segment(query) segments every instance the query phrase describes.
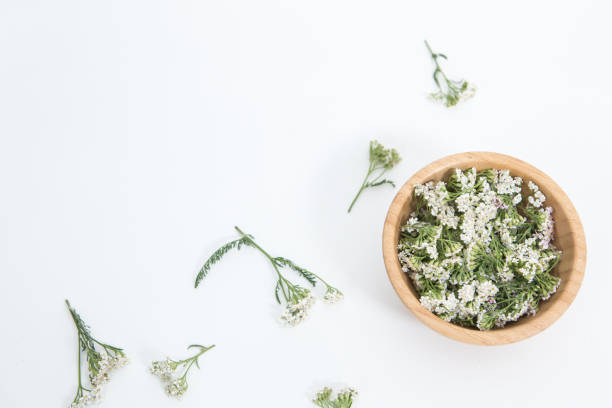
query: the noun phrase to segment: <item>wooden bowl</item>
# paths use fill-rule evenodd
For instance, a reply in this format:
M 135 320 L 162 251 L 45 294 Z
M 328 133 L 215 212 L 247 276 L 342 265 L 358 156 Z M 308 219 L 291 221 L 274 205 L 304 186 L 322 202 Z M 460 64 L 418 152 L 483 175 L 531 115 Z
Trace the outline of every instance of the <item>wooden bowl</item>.
M 416 173 L 402 186 L 390 206 L 385 222 L 383 234 L 383 257 L 388 276 L 395 290 L 402 301 L 421 321 L 437 332 L 455 340 L 478 345 L 500 345 L 516 342 L 535 335 L 547 328 L 563 314 L 575 298 L 583 280 L 586 262 L 586 244 L 582 224 L 572 203 L 559 186 L 546 174 L 527 163 L 520 160 L 503 154 L 484 152 L 471 152 L 452 155 L 433 162 Z M 417 293 L 407 274 L 402 271 L 398 257 L 397 248 L 401 226 L 405 224 L 411 211 L 414 185 L 432 180 L 446 179 L 455 168 L 466 169 L 473 167 L 479 170 L 490 168 L 509 170 L 511 175 L 522 177 L 526 183 L 529 179 L 537 184 L 546 197 L 545 205 L 553 207 L 553 217 L 555 221 L 554 245 L 563 251 L 562 259 L 552 273 L 561 278 L 561 283 L 556 293 L 548 300 L 541 303 L 539 311 L 534 316 L 524 317 L 502 328 L 483 331 L 462 327 L 445 321 L 439 318 L 420 304 Z

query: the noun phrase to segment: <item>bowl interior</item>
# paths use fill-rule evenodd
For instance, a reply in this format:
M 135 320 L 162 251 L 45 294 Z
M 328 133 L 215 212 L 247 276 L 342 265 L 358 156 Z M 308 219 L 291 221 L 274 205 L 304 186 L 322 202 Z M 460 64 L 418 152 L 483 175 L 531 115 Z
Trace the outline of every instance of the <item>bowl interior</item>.
M 475 152 L 458 154 L 441 159 L 425 167 L 408 180 L 400 190 L 392 203 L 388 213 L 383 236 L 383 250 L 387 271 L 394 288 L 406 306 L 416 314 L 418 318 L 438 332 L 454 339 L 476 344 L 502 344 L 514 342 L 534 335 L 543 330 L 555 321 L 564 312 L 575 297 L 583 278 L 586 259 L 586 248 L 583 230 L 578 216 L 570 200 L 557 184 L 544 173 L 527 163 L 512 157 L 495 153 Z M 397 245 L 399 241 L 400 227 L 406 223 L 413 208 L 412 193 L 415 184 L 446 179 L 456 168 L 465 169 L 472 167 L 481 170 L 489 168 L 509 170 L 512 176 L 518 176 L 524 179 L 524 189 L 529 179 L 537 184 L 546 197 L 545 205 L 553 207 L 553 217 L 555 222 L 554 245 L 563 252 L 561 260 L 552 273 L 561 278 L 561 284 L 557 291 L 549 300 L 541 302 L 537 315 L 522 318 L 500 329 L 485 331 L 461 327 L 444 321 L 420 305 L 418 294 L 407 274 L 402 271 L 397 255 Z

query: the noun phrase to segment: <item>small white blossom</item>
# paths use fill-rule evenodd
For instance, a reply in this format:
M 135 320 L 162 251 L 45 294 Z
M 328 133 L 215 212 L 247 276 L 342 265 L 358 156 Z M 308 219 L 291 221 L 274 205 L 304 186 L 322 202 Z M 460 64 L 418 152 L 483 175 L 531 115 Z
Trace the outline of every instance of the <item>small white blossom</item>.
M 181 378 L 173 380 L 166 385 L 165 389 L 168 396 L 173 397 L 179 399 L 183 397 L 188 388 L 188 385 L 185 379 L 181 377 Z
M 447 269 L 441 266 L 433 264 L 427 264 L 422 267 L 422 272 L 424 276 L 428 279 L 435 281 L 444 282 L 448 280 L 450 276 L 450 271 Z
M 310 309 L 311 309 L 315 301 L 315 299 L 309 291 L 305 291 L 306 293 L 304 296 L 297 300 L 288 303 L 285 308 L 281 315 L 281 319 L 285 325 L 290 326 L 295 326 L 303 321 L 308 317 Z
M 158 377 L 163 381 L 170 381 L 173 377 L 174 371 L 176 367 L 173 367 L 173 363 L 169 357 L 164 360 L 160 361 L 154 361 L 151 366 L 150 370 L 152 374 Z
M 343 293 L 341 292 L 337 289 L 333 287 L 328 287 L 326 292 L 323 298 L 324 302 L 328 303 L 330 304 L 335 303 L 343 299 Z
M 531 181 L 529 181 L 528 185 L 529 189 L 533 192 L 533 195 L 528 197 L 528 201 L 532 206 L 537 207 L 541 207 L 546 198 L 537 185 Z
M 428 310 L 433 312 L 441 302 L 441 300 L 425 295 L 427 296 L 421 296 L 420 299 L 421 304 Z
M 500 170 L 498 173 L 498 177 L 497 181 L 495 185 L 495 190 L 500 194 L 515 194 L 521 192 L 522 179 L 519 177 L 514 178 L 509 175 L 509 170 Z
M 459 219 L 455 214 L 454 208 L 447 204 L 448 193 L 444 182 L 439 182 L 435 184 L 433 182 L 429 182 L 423 185 L 419 184 L 415 185 L 415 194 L 421 196 L 422 196 L 431 212 L 431 214 L 438 218 L 441 224 L 456 229 Z
M 475 288 L 475 284 L 466 284 L 461 287 L 458 291 L 458 295 L 461 300 L 465 303 L 470 302 L 474 299 Z
M 498 291 L 498 288 L 490 280 L 487 280 L 480 282 L 477 289 L 478 297 L 481 299 L 487 299 L 496 295 Z
M 543 210 L 540 210 L 542 214 L 544 214 L 545 220 L 540 227 L 537 236 L 539 240 L 539 244 L 541 249 L 548 249 L 551 241 L 553 237 L 554 227 L 554 221 L 552 217 L 552 207 L 547 207 Z

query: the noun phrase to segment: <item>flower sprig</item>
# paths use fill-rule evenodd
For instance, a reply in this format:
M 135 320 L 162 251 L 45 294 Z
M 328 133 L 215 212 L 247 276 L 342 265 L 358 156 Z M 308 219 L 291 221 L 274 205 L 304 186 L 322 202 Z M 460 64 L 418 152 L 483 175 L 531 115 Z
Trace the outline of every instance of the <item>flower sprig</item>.
M 84 322 L 80 316 L 70 304 L 66 299 L 66 304 L 77 329 L 78 335 L 78 385 L 77 392 L 69 408 L 82 408 L 100 400 L 103 386 L 109 381 L 111 372 L 116 369 L 122 367 L 128 363 L 128 359 L 122 349 L 100 342 L 91 335 L 89 327 Z M 85 386 L 82 377 L 82 360 L 81 356 L 83 352 L 85 353 L 89 376 L 90 389 Z
M 469 99 L 474 95 L 476 90 L 474 86 L 463 79 L 459 80 L 450 80 L 441 68 L 438 60 L 439 58 L 448 59 L 447 56 L 441 53 L 434 53 L 428 42 L 425 40 L 425 44 L 435 64 L 435 69 L 433 74 L 433 78 L 438 88 L 438 91 L 430 94 L 430 97 L 434 100 L 445 104 L 446 107 L 451 107 L 457 105 L 460 101 Z
M 382 179 L 383 175 L 401 161 L 401 158 L 398 152 L 394 149 L 386 149 L 376 140 L 370 142 L 369 151 L 369 166 L 366 175 L 358 192 L 349 206 L 348 210 L 349 214 L 354 205 L 362 192 L 367 188 L 379 186 L 385 184 L 389 184 L 395 187 L 395 185 L 393 181 L 386 179 Z
M 207 347 L 196 344 L 188 346 L 188 349 L 195 348 L 199 350 L 196 354 L 191 357 L 177 361 L 173 360 L 168 357 L 164 360 L 158 361 L 153 361 L 150 369 L 151 373 L 161 379 L 165 384 L 165 391 L 168 396 L 179 399 L 188 391 L 187 375 L 189 371 L 194 365 L 200 368 L 198 359 L 207 351 L 215 347 L 215 345 Z
M 313 403 L 319 407 L 324 408 L 350 408 L 353 403 L 353 399 L 359 394 L 355 390 L 350 388 L 345 390 L 340 391 L 337 395 L 335 399 L 332 399 L 332 389 L 326 387 L 316 394 L 314 400 L 313 398 Z
M 295 326 L 305 319 L 315 300 L 310 289 L 294 284 L 281 274 L 280 269 L 285 268 L 292 269 L 305 279 L 314 288 L 319 282 L 325 285 L 326 290 L 323 298 L 326 303 L 333 303 L 342 299 L 343 295 L 341 291 L 329 284 L 318 275 L 304 268 L 297 265 L 289 259 L 282 257 L 273 257 L 256 243 L 253 236 L 245 233 L 240 228 L 234 227 L 241 237 L 224 245 L 214 252 L 203 265 L 196 278 L 195 283 L 196 288 L 207 275 L 213 265 L 232 249 L 240 250 L 244 245 L 257 249 L 269 260 L 277 276 L 274 294 L 276 301 L 281 304 L 285 303 L 285 308 L 281 315 L 281 319 L 286 325 Z

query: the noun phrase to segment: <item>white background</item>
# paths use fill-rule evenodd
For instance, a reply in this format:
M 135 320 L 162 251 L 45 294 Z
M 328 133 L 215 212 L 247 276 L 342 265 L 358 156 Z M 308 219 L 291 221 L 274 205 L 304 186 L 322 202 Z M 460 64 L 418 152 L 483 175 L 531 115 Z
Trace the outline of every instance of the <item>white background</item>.
M 0 406 L 5 407 L 67 407 L 76 389 L 76 334 L 63 300 L 69 297 L 100 339 L 125 348 L 132 361 L 105 389 L 103 407 L 311 407 L 310 396 L 323 385 L 354 386 L 361 394 L 355 407 L 543 407 L 612 406 L 610 391 L 610 175 L 612 87 L 610 4 L 605 1 L 290 1 L 286 0 L 230 1 L 57 1 L 5 0 L 0 3 L 0 205 L 1 337 Z M 380 249 L 383 220 L 395 192 L 389 185 L 365 192 L 350 215 L 345 212 L 367 168 L 367 143 L 373 138 L 399 150 L 404 160 L 389 176 L 400 184 L 425 164 L 460 151 L 491 150 L 516 156 L 547 172 L 570 196 L 584 222 L 589 252 L 586 277 L 578 297 L 562 318 L 542 334 L 514 345 L 491 348 L 466 345 L 442 337 L 416 320 L 397 298 L 386 277 Z M 334 306 L 317 304 L 309 321 L 293 329 L 280 328 L 273 295 L 274 275 L 267 261 L 251 248 L 231 254 L 215 267 L 201 287 L 193 290 L 193 279 L 204 260 L 221 244 L 236 237 L 234 224 L 252 234 L 271 254 L 288 257 L 322 275 L 345 292 L 345 302 Z M 202 370 L 190 373 L 190 390 L 181 403 L 168 399 L 146 368 L 152 359 L 186 356 L 185 346 L 193 343 L 218 345 L 202 358 Z M 448 75 L 470 79 L 479 87 L 474 99 L 452 110 L 428 101 L 433 67 L 423 43 L 424 38 L 449 57 Z

